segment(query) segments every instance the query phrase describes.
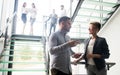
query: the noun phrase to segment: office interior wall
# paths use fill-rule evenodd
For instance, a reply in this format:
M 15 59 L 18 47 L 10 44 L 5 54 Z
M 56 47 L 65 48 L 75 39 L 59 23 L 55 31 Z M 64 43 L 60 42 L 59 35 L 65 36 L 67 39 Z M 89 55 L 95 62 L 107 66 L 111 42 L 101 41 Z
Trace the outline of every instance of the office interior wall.
M 120 62 L 119 64 L 120 60 L 120 33 L 119 35 L 120 31 L 120 15 L 119 11 L 120 13 L 120 8 L 118 8 L 118 9 L 111 18 L 101 30 L 98 34 L 100 36 L 101 36 L 105 37 L 109 46 L 110 52 L 111 53 L 110 58 L 105 61 L 114 62 L 117 64 L 110 68 L 109 72 L 108 70 L 108 75 L 116 75 L 120 74 Z

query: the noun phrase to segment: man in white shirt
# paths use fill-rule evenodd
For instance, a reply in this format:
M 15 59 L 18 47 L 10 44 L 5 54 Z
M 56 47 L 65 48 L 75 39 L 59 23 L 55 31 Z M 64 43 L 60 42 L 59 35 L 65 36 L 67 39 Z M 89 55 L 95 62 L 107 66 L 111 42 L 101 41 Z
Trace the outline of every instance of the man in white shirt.
M 64 7 L 64 5 L 61 5 L 60 17 L 67 16 L 66 11 Z

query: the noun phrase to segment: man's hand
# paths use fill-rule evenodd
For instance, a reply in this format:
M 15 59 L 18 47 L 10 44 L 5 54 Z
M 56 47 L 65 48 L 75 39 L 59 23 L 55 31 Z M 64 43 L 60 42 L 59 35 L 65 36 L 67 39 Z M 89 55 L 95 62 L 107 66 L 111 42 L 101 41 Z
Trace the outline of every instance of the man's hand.
M 80 44 L 80 42 L 75 40 L 70 40 L 69 42 L 68 40 L 68 45 L 71 47 L 73 47 L 79 44 Z
M 78 58 L 83 54 L 81 53 L 76 53 L 71 56 L 74 58 Z
M 83 58 L 79 58 L 77 59 L 72 62 L 72 64 L 77 65 L 77 63 L 81 61 L 82 59 Z

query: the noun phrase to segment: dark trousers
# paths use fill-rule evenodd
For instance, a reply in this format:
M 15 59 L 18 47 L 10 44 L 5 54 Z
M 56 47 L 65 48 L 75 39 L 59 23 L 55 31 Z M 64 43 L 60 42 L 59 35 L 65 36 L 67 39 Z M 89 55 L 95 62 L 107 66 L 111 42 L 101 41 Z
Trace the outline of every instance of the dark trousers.
M 56 26 L 56 24 L 52 24 L 52 22 L 50 26 L 50 31 L 49 36 L 51 35 L 52 29 L 54 33 L 55 32 Z
M 88 65 L 87 70 L 87 74 L 90 75 L 107 75 L 107 71 L 104 67 L 102 70 L 97 70 L 96 66 L 90 65 Z
M 72 75 L 72 73 L 68 74 L 65 73 L 54 68 L 52 69 L 51 70 L 51 75 Z

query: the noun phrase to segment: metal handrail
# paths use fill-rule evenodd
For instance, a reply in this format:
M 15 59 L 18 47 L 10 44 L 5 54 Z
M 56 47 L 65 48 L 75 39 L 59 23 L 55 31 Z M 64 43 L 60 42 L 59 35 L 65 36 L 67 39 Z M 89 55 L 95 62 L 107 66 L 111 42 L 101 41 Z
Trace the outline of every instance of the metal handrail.
M 9 25 L 8 23 L 12 23 L 10 22 L 14 19 L 13 18 L 16 14 L 16 12 L 14 12 L 12 16 L 8 17 L 6 21 L 6 26 L 2 31 L 0 37 L 0 38 L 3 37 L 4 37 L 4 44 L 3 42 L 4 46 L 3 49 L 0 54 L 0 61 L 3 56 L 2 54 L 3 54 L 5 50 L 5 46 L 7 42 L 8 33 L 8 29 Z M 4 32 L 5 29 L 5 34 Z
M 114 62 L 106 62 L 107 70 L 111 70 L 109 69 L 117 63 Z M 85 64 L 85 61 L 81 61 L 76 64 Z M 71 64 L 75 64 L 73 63 L 71 62 Z

